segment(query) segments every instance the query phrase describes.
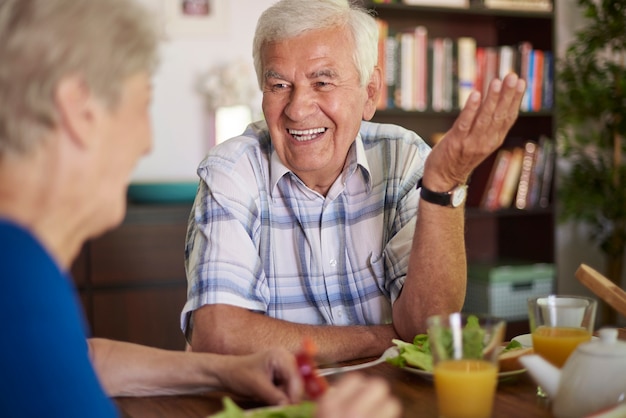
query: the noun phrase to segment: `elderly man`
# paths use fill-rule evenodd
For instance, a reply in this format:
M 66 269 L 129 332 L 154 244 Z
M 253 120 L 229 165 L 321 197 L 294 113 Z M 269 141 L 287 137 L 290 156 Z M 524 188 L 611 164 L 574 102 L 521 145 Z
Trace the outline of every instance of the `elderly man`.
M 381 72 L 377 66 L 377 31 L 374 17 L 346 0 L 281 0 L 264 12 L 257 23 L 253 51 L 256 70 L 262 92 L 265 121 L 251 124 L 243 134 L 213 149 L 199 167 L 200 186 L 190 218 L 186 251 L 188 299 L 182 313 L 182 326 L 194 351 L 249 353 L 265 347 L 282 346 L 295 351 L 306 334 L 320 346 L 320 358 L 331 362 L 380 354 L 397 337 L 410 341 L 417 333 L 424 332 L 426 318 L 432 314 L 461 310 L 466 290 L 466 263 L 464 243 L 464 204 L 467 179 L 474 168 L 500 146 L 516 118 L 525 85 L 514 73 L 492 83 L 485 98 L 473 91 L 459 117 L 434 151 L 416 134 L 397 126 L 370 123 L 381 88 Z
M 85 324 L 68 268 L 86 240 L 116 226 L 124 218 L 126 187 L 135 164 L 151 147 L 149 105 L 151 98 L 151 75 L 155 66 L 158 40 L 148 15 L 131 0 L 0 0 L 0 196 L 0 310 L 5 338 L 0 346 L 0 412 L 4 417 L 115 417 L 120 416 L 109 396 L 138 396 L 201 392 L 218 388 L 273 403 L 297 402 L 303 397 L 303 385 L 293 353 L 278 348 L 246 356 L 233 356 L 165 350 L 101 338 L 86 339 Z M 400 404 L 390 396 L 386 383 L 356 375 L 341 381 L 320 399 L 317 417 L 369 416 L 394 418 L 400 414 Z

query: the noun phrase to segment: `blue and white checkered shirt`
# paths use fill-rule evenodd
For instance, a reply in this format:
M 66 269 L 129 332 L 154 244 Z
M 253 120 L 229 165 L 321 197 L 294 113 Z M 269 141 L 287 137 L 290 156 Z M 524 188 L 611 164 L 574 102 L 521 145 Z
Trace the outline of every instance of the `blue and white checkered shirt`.
M 181 315 L 181 326 L 185 332 L 191 312 L 206 304 L 228 304 L 264 313 L 272 317 L 299 323 L 343 325 L 354 324 L 382 324 L 391 322 L 391 305 L 401 290 L 407 269 L 419 199 L 415 186 L 421 176 L 430 147 L 414 133 L 398 126 L 362 122 L 359 135 L 351 148 L 343 171 L 325 197 L 310 189 L 280 161 L 273 149 L 265 122 L 250 124 L 242 135 L 214 147 L 199 167 L 200 186 L 189 221 L 185 254 L 188 283 L 188 298 Z

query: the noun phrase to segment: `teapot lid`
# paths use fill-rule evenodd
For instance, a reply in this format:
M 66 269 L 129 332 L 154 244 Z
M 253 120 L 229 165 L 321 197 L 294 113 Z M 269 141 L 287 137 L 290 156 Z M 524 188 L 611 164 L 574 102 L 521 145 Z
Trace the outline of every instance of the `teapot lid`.
M 616 328 L 603 328 L 598 331 L 599 340 L 597 340 L 582 344 L 578 347 L 581 352 L 595 356 L 612 357 L 622 357 L 626 358 L 626 343 L 617 340 L 618 332 Z

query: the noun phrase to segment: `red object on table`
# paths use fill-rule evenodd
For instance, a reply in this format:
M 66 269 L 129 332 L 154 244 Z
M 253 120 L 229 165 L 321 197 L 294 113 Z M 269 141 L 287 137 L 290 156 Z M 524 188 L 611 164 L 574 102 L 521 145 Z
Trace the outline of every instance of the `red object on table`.
M 311 400 L 315 400 L 321 396 L 325 392 L 328 387 L 328 383 L 325 378 L 317 375 L 317 370 L 314 358 L 317 351 L 316 347 L 313 341 L 307 338 L 303 342 L 303 348 L 296 356 L 297 364 L 304 383 L 305 391 L 307 395 Z

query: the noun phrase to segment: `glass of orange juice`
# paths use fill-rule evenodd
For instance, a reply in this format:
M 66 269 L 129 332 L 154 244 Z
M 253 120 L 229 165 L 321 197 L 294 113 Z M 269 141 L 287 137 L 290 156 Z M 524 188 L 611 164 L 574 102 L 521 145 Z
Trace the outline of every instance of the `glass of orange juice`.
M 593 332 L 597 307 L 597 303 L 594 299 L 583 296 L 557 295 L 547 295 L 528 298 L 529 324 L 535 353 L 540 355 L 557 367 L 561 368 L 579 344 L 591 340 Z M 538 386 L 538 396 L 546 397 L 543 391 Z
M 506 321 L 496 317 L 463 313 L 454 313 L 449 315 L 440 315 L 429 317 L 427 321 L 429 341 L 434 363 L 433 373 L 439 414 L 439 418 L 491 418 L 497 381 L 498 367 L 498 356 L 505 333 Z

